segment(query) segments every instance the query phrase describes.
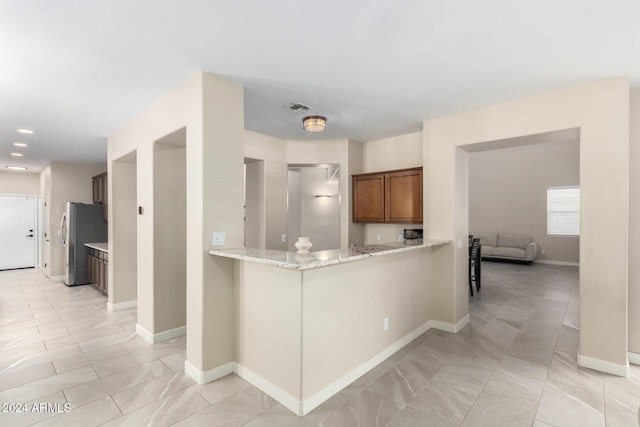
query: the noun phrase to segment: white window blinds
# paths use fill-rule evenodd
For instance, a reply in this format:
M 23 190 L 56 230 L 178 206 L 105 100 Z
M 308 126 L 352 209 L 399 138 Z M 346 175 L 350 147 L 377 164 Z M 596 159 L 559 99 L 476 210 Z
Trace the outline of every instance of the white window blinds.
M 580 188 L 576 186 L 570 187 L 551 187 L 547 189 L 547 235 L 572 236 L 580 236 Z

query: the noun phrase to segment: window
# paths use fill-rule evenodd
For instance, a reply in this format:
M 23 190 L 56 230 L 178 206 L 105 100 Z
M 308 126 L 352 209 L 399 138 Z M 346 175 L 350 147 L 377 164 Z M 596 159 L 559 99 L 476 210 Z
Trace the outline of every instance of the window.
M 580 188 L 577 186 L 570 187 L 551 187 L 547 189 L 547 234 L 561 236 L 580 236 Z

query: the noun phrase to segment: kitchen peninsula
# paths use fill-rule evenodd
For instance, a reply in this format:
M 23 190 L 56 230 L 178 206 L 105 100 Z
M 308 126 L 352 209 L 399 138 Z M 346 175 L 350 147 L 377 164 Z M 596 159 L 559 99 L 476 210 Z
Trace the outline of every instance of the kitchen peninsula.
M 317 251 L 309 254 L 248 248 L 211 250 L 210 255 L 235 259 L 234 278 L 236 313 L 236 372 L 298 415 L 304 415 L 433 326 L 431 288 L 431 252 L 450 243 L 446 240 L 426 240 L 358 246 L 342 250 Z

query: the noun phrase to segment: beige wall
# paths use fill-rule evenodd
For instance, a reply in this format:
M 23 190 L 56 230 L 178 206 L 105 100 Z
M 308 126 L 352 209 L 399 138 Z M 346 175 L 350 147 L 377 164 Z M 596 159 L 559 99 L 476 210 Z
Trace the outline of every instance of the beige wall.
M 298 202 L 300 222 L 296 233 L 288 233 L 293 237 L 289 241 L 291 251 L 296 251 L 294 239 L 300 236 L 307 236 L 313 244 L 311 251 L 319 251 L 340 248 L 340 208 L 339 185 L 338 180 L 327 181 L 327 168 L 303 167 L 299 171 L 299 177 L 300 185 L 296 193 L 289 192 L 289 218 L 291 222 L 291 212 L 292 202 Z M 335 195 L 335 197 L 325 197 L 319 198 L 315 195 Z
M 154 239 L 154 184 L 153 145 L 155 141 L 186 126 L 187 193 L 186 197 L 187 299 L 187 362 L 193 369 L 204 372 L 233 361 L 235 357 L 235 330 L 232 310 L 233 292 L 233 262 L 214 258 L 209 255 L 213 230 L 226 232 L 226 247 L 237 247 L 243 244 L 243 163 L 244 156 L 243 101 L 243 87 L 206 73 L 199 73 L 161 99 L 109 138 L 108 147 L 109 168 L 113 161 L 136 149 L 137 155 L 137 199 L 145 214 L 139 215 L 137 225 L 137 244 L 138 325 L 150 333 L 156 332 L 154 311 L 161 311 L 164 307 L 154 306 L 155 281 L 154 256 L 151 243 Z M 114 216 L 110 207 L 109 217 Z
M 287 242 L 281 242 L 281 234 L 287 234 L 287 145 L 284 139 L 273 137 L 250 131 L 244 130 L 244 153 L 245 157 L 264 161 L 264 205 L 263 209 L 265 217 L 265 239 L 265 247 L 269 249 L 287 250 Z
M 422 166 L 422 131 L 368 142 L 363 144 L 363 173 L 409 168 Z M 364 242 L 369 243 L 398 241 L 403 232 L 403 228 L 422 228 L 421 224 L 400 225 L 396 224 L 364 224 Z
M 105 171 L 106 167 L 104 164 L 74 164 L 58 162 L 53 162 L 41 171 L 41 195 L 49 193 L 49 201 L 50 241 L 43 244 L 43 265 L 48 264 L 44 272 L 50 277 L 58 277 L 63 275 L 65 266 L 65 258 L 59 231 L 60 221 L 67 202 L 93 203 L 92 188 L 92 177 Z
M 237 359 L 239 364 L 272 383 L 299 400 L 307 400 L 431 320 L 430 298 L 431 286 L 428 280 L 431 248 L 371 258 L 360 261 L 300 272 L 250 262 L 238 261 L 236 269 L 237 321 L 238 326 Z M 384 332 L 383 321 L 387 316 L 390 328 Z M 329 308 L 332 315 L 326 315 Z
M 246 247 L 260 248 L 265 249 L 266 235 L 265 231 L 266 227 L 265 206 L 264 161 L 260 160 L 253 160 L 249 161 L 245 157 L 245 234 L 244 243 Z
M 425 200 L 425 231 L 428 236 L 455 240 L 456 245 L 445 252 L 439 262 L 434 261 L 434 277 L 454 286 L 458 292 L 437 294 L 433 300 L 439 307 L 440 320 L 455 323 L 468 312 L 468 298 L 462 289 L 467 287 L 466 268 L 468 227 L 464 225 L 469 219 L 464 200 L 466 172 L 458 163 L 466 154 L 456 154 L 466 146 L 518 136 L 530 135 L 564 129 L 580 128 L 581 237 L 580 246 L 580 364 L 622 374 L 627 363 L 627 227 L 629 128 L 629 84 L 624 78 L 599 81 L 562 91 L 533 97 L 441 118 L 425 121 L 423 127 L 424 136 Z
M 110 263 L 118 268 L 110 268 L 114 278 L 109 281 L 108 300 L 112 308 L 118 304 L 129 303 L 136 300 L 137 294 L 137 179 L 136 153 L 133 152 L 112 162 L 111 173 L 111 184 L 113 188 L 112 193 L 117 195 L 117 199 L 110 199 L 113 214 L 110 224 L 113 237 L 109 242 L 110 254 Z
M 471 153 L 469 157 L 469 233 L 506 233 L 532 236 L 539 246 L 537 259 L 577 263 L 579 259 L 579 237 L 547 236 L 546 192 L 549 187 L 560 186 L 579 185 L 579 143 L 570 142 L 559 144 L 539 144 L 499 150 L 493 150 Z
M 629 351 L 636 354 L 640 354 L 640 264 L 634 261 L 640 259 L 640 90 L 632 90 L 630 98 L 630 116 L 629 183 L 629 260 L 630 258 L 629 269 L 628 309 L 629 315 Z
M 154 239 L 153 243 L 154 263 L 154 306 L 163 308 L 154 312 L 154 332 L 166 331 L 186 326 L 186 161 L 186 146 L 157 142 L 154 146 Z
M 345 139 L 340 139 L 336 140 L 309 141 L 287 140 L 287 164 L 306 164 L 329 163 L 340 165 L 339 179 L 340 199 L 340 247 L 345 248 L 349 246 L 349 225 L 351 222 L 351 206 L 347 205 L 348 197 L 349 182 L 351 173 L 349 170 L 349 141 Z
M 378 257 L 361 261 L 312 270 L 304 271 L 303 310 L 303 381 L 302 398 L 307 399 L 419 327 L 432 319 L 431 308 L 431 283 L 427 277 L 431 262 L 430 248 Z M 388 318 L 389 330 L 383 331 L 383 319 Z M 330 307 L 331 315 L 326 315 Z
M 15 171 L 0 171 L 0 194 L 13 194 L 36 195 L 40 195 L 40 178 L 38 173 L 28 173 Z
M 340 178 L 340 245 L 345 248 L 351 243 L 362 243 L 364 226 L 352 223 L 350 191 L 351 181 L 351 174 L 363 172 L 363 144 L 357 141 L 337 140 L 303 141 L 281 139 L 245 130 L 245 157 L 264 161 L 265 187 L 265 222 L 266 248 L 286 251 L 289 245 L 298 236 L 288 236 L 288 242 L 281 242 L 281 234 L 288 234 L 287 213 L 288 164 L 303 164 L 332 163 L 341 165 Z
M 353 243 L 358 244 L 364 243 L 365 239 L 364 235 L 365 225 L 360 223 L 355 223 L 352 221 L 353 217 L 353 192 L 351 175 L 355 174 L 362 173 L 364 169 L 364 144 L 358 141 L 350 140 L 348 142 L 348 158 L 349 166 L 348 189 L 348 197 L 346 198 L 342 195 L 342 201 L 347 202 L 348 210 L 349 236 L 348 241 L 349 245 Z

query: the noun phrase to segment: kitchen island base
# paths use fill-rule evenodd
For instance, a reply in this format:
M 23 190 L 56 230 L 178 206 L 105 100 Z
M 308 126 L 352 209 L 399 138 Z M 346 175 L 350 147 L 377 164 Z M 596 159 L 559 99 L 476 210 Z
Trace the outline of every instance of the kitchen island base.
M 252 260 L 238 259 L 234 266 L 234 285 L 236 313 L 236 362 L 225 365 L 225 372 L 232 370 L 298 415 L 305 415 L 432 327 L 453 330 L 462 326 L 445 324 L 432 320 L 431 276 L 430 272 L 431 252 L 447 242 L 419 245 L 406 250 L 390 250 L 386 253 L 368 253 L 363 258 L 360 250 L 357 262 L 348 262 L 347 257 L 326 267 L 277 267 Z M 316 261 L 322 261 L 323 253 L 315 253 Z

